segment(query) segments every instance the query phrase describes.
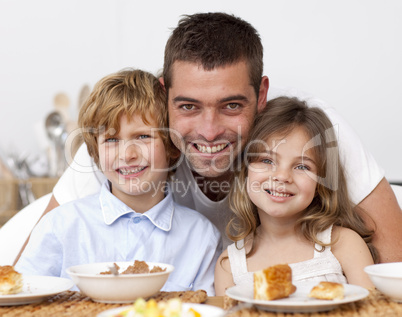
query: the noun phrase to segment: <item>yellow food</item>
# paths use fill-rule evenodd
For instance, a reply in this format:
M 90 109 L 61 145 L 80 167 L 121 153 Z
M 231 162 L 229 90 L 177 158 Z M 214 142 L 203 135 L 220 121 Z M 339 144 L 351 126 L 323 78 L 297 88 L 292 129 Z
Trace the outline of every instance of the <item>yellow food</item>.
M 130 308 L 113 316 L 116 317 L 180 317 L 202 317 L 200 313 L 195 310 L 191 308 L 186 312 L 182 312 L 182 303 L 180 299 L 171 299 L 167 301 L 163 301 L 157 302 L 153 299 L 146 301 L 142 298 L 138 298 Z
M 261 300 L 273 300 L 287 297 L 292 294 L 296 291 L 296 287 L 292 283 L 292 271 L 288 264 L 281 264 L 272 266 L 260 271 L 254 272 L 254 299 Z
M 344 298 L 344 288 L 342 284 L 338 283 L 323 281 L 322 281 L 310 291 L 309 296 L 310 297 L 314 298 L 327 300 L 342 299 Z
M 22 276 L 23 275 L 14 270 L 15 269 L 11 266 L 7 265 L 8 266 L 0 266 L 0 295 L 16 294 L 22 291 L 23 285 Z

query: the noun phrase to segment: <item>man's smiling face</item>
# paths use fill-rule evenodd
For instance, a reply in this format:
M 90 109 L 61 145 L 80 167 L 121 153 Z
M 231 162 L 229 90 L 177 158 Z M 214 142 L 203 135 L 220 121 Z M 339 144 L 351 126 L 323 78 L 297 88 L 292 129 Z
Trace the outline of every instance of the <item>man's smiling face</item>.
M 172 83 L 168 93 L 168 103 L 170 135 L 174 143 L 186 156 L 191 165 L 194 172 L 205 177 L 217 177 L 229 172 L 233 159 L 240 153 L 244 146 L 252 123 L 258 109 L 262 109 L 265 104 L 265 97 L 258 102 L 256 94 L 250 82 L 248 68 L 246 62 L 241 62 L 207 71 L 197 64 L 192 62 L 176 61 L 172 68 Z M 261 94 L 266 96 L 266 91 Z

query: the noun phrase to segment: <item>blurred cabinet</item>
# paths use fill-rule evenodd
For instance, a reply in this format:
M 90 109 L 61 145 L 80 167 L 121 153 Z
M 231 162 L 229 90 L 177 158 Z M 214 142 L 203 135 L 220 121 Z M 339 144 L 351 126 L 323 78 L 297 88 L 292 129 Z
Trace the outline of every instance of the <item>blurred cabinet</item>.
M 31 178 L 27 180 L 7 179 L 0 179 L 0 227 L 5 223 L 21 209 L 23 208 L 22 204 L 19 190 L 19 186 L 22 182 L 30 186 L 36 200 L 37 199 L 51 192 L 52 192 L 54 186 L 57 182 L 59 178 Z

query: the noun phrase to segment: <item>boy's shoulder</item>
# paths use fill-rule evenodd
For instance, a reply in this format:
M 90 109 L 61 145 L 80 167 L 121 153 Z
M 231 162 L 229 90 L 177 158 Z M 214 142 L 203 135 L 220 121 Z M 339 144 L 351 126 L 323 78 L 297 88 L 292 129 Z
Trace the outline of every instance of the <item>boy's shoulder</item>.
M 181 221 L 187 221 L 187 223 L 201 223 L 205 225 L 206 226 L 212 226 L 214 229 L 215 227 L 212 223 L 206 216 L 195 210 L 177 203 L 178 202 L 173 202 L 174 204 L 174 211 L 175 209 L 174 217 L 178 217 Z
M 89 196 L 88 196 L 71 201 L 63 204 L 55 208 L 49 212 L 49 216 L 54 217 L 60 217 L 71 216 L 76 215 L 83 212 L 87 213 L 91 213 L 94 211 L 98 211 L 100 207 L 99 200 L 99 194 L 94 194 Z
M 179 204 L 174 201 L 174 206 L 175 210 L 174 215 L 174 221 L 176 225 L 171 228 L 176 230 L 180 230 L 180 232 L 184 232 L 190 230 L 194 236 L 198 236 L 202 235 L 217 243 L 221 240 L 221 235 L 219 231 L 215 225 L 205 216 L 199 212 L 195 210 L 185 206 Z
M 174 201 L 173 201 L 175 213 L 183 217 L 187 217 L 191 219 L 198 220 L 205 220 L 209 221 L 206 217 L 199 212 L 194 209 L 188 207 L 180 204 Z

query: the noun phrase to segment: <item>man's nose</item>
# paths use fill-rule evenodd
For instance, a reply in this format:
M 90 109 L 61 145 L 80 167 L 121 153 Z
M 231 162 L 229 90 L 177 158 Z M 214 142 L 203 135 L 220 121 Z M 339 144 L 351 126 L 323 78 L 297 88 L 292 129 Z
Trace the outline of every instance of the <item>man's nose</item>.
M 224 123 L 215 109 L 209 109 L 203 113 L 197 127 L 197 133 L 203 137 L 206 140 L 211 142 L 219 138 L 220 135 L 224 134 L 225 130 Z

